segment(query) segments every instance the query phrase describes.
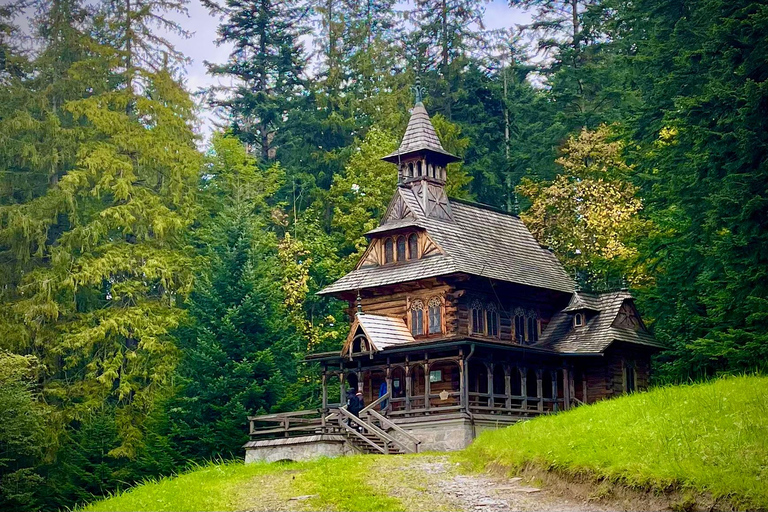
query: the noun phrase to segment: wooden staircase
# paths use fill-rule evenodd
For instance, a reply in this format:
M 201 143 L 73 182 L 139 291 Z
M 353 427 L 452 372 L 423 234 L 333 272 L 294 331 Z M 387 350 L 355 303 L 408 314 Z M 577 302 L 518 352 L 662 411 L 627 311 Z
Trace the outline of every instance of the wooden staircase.
M 388 393 L 362 410 L 357 418 L 347 410 L 346 406 L 341 407 L 326 417 L 326 423 L 335 422 L 340 430 L 344 433 L 352 446 L 362 453 L 392 455 L 418 452 L 420 441 L 387 418 L 377 412 L 373 408 L 389 397 Z M 391 434 L 395 432 L 401 435 L 397 437 Z

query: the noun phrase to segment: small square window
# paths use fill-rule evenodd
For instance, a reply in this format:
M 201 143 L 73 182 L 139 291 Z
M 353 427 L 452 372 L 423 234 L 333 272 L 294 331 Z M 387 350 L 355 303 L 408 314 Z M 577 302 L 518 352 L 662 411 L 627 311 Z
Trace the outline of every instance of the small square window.
M 435 371 L 430 371 L 429 378 L 430 383 L 441 382 L 442 380 L 442 371 L 440 370 L 433 370 Z

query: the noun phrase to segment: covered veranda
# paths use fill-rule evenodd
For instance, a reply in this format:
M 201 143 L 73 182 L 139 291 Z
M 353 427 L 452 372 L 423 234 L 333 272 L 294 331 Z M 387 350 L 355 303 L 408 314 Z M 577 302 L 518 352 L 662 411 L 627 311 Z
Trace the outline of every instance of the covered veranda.
M 386 393 L 387 399 L 378 404 L 379 412 L 396 422 L 400 419 L 441 414 L 459 414 L 470 417 L 520 418 L 569 408 L 579 402 L 574 384 L 573 372 L 559 355 L 518 345 L 470 341 L 441 341 L 392 348 L 380 351 L 368 350 L 364 343 L 342 356 L 337 352 L 312 355 L 306 360 L 320 363 L 322 370 L 322 411 L 327 412 L 344 404 L 347 389 L 355 389 L 362 392 L 366 404 L 370 404 Z

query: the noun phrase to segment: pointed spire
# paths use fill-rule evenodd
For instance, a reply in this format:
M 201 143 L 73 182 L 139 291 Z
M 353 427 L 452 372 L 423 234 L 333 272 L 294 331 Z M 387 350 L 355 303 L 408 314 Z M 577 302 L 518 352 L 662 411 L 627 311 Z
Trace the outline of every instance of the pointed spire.
M 356 300 L 356 304 L 357 314 L 361 314 L 363 312 L 362 309 L 362 301 L 359 289 L 357 295 Z
M 423 100 L 423 96 L 425 91 L 421 84 L 420 77 L 417 75 L 413 89 L 415 96 L 415 106 L 422 104 Z

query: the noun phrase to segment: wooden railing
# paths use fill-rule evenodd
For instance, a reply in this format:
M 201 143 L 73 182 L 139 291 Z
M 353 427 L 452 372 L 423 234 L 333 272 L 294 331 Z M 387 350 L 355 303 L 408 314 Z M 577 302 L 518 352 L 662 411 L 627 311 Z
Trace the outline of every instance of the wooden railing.
M 250 437 L 271 438 L 301 436 L 325 433 L 326 431 L 325 419 L 321 416 L 322 411 L 318 409 L 272 414 L 257 416 L 249 416 L 250 430 Z
M 372 424 L 372 420 L 378 420 L 383 429 L 390 428 L 400 434 L 412 443 L 412 447 L 398 441 L 393 436 L 392 438 L 395 443 L 404 451 L 408 453 L 417 453 L 419 450 L 420 440 L 403 429 L 389 419 L 374 410 L 368 410 L 365 414 L 369 416 L 367 424 Z

